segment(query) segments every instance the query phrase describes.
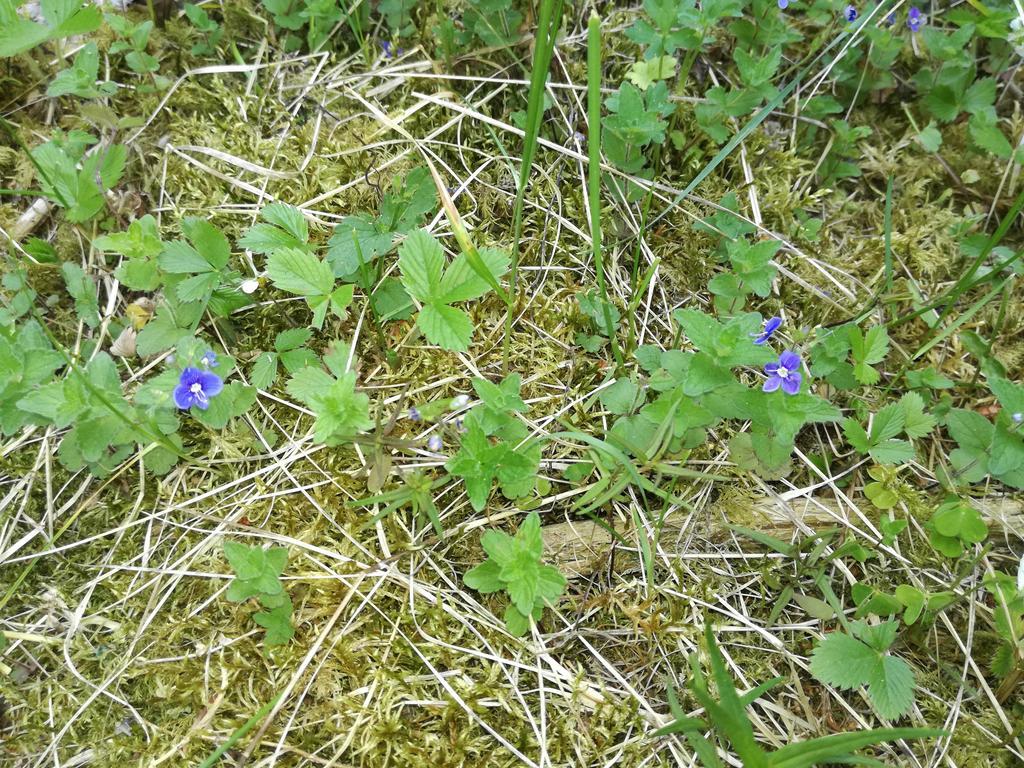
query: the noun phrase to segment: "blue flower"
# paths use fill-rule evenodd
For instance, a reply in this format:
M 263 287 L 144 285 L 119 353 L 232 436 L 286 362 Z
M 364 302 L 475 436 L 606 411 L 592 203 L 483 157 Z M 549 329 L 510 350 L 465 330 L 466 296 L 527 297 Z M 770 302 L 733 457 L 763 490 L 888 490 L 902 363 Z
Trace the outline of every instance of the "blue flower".
M 783 10 L 787 8 L 789 4 L 789 0 L 778 0 L 778 7 Z
M 771 338 L 774 333 L 782 324 L 783 320 L 779 317 L 772 317 L 766 321 L 763 331 L 759 334 L 751 334 L 757 336 L 754 340 L 754 344 L 759 345 L 763 345 Z
M 895 24 L 896 16 L 895 12 L 890 12 L 884 21 L 886 26 L 891 27 Z
M 442 445 L 443 445 L 441 436 L 436 434 L 429 436 L 427 446 L 430 451 L 434 452 L 438 452 L 442 449 Z
M 206 366 L 208 368 L 213 368 L 218 367 L 219 363 L 215 352 L 209 349 L 202 357 L 200 361 L 202 365 Z
M 854 22 L 858 17 L 858 13 L 856 7 L 851 4 L 845 7 L 843 15 L 847 22 Z
M 908 16 L 907 25 L 911 32 L 916 33 L 924 23 L 924 19 L 919 8 L 915 6 L 912 6 L 909 11 Z
M 389 59 L 400 56 L 404 53 L 404 49 L 400 48 L 395 48 L 390 41 L 380 41 L 380 46 L 383 52 L 384 58 Z
M 196 405 L 202 410 L 208 409 L 209 399 L 222 391 L 223 385 L 222 379 L 213 372 L 205 371 L 192 367 L 187 367 L 181 373 L 178 386 L 174 389 L 173 396 L 176 406 L 183 410 L 187 410 Z
M 772 392 L 780 388 L 787 394 L 794 395 L 799 392 L 802 378 L 800 371 L 801 361 L 799 355 L 791 351 L 784 351 L 780 356 L 778 362 L 772 362 L 764 365 L 764 372 L 769 375 L 763 386 L 763 391 Z
M 1020 424 L 1024 421 L 1024 413 L 1016 412 L 1012 414 L 1011 418 L 1015 423 Z
M 408 415 L 409 419 L 415 422 L 419 422 L 422 418 L 420 411 L 414 406 L 409 408 Z

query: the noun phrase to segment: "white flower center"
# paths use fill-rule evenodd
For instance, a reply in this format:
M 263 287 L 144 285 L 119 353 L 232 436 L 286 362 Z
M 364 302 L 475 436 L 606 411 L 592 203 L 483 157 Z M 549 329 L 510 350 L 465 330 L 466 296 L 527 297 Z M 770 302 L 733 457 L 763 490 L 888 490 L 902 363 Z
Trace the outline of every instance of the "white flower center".
M 190 392 L 194 395 L 197 402 L 202 404 L 208 402 L 208 399 L 203 390 L 201 383 L 197 382 L 190 385 Z
M 785 379 L 787 378 L 790 372 L 787 368 L 780 366 L 777 370 L 777 374 L 780 378 Z

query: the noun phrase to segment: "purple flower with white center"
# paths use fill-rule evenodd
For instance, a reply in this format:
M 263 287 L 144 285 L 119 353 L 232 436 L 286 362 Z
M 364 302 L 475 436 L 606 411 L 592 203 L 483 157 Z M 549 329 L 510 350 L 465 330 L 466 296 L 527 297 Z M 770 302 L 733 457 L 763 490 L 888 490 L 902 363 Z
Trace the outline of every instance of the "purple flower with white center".
M 181 373 L 178 386 L 174 389 L 173 396 L 176 406 L 184 411 L 196 406 L 205 411 L 209 405 L 209 399 L 222 391 L 223 385 L 222 379 L 213 372 L 201 370 L 193 367 L 187 367 Z
M 783 320 L 779 317 L 772 317 L 766 321 L 763 331 L 759 334 L 755 334 L 754 345 L 763 345 L 771 338 L 774 333 L 782 324 Z
M 915 6 L 912 6 L 908 13 L 907 25 L 912 33 L 916 33 L 924 23 L 924 19 L 919 8 Z
M 854 22 L 858 17 L 858 13 L 856 7 L 851 4 L 851 5 L 846 6 L 843 13 L 844 17 L 847 22 Z
M 427 446 L 430 451 L 434 452 L 438 452 L 442 449 L 442 445 L 443 445 L 441 436 L 436 434 L 430 436 L 428 440 Z
M 218 367 L 219 363 L 215 352 L 211 350 L 207 350 L 202 357 L 200 361 L 202 365 L 206 366 L 208 368 L 213 368 Z
M 409 419 L 415 422 L 421 421 L 422 417 L 420 411 L 415 407 L 410 407 L 408 414 Z
M 802 377 L 800 371 L 801 361 L 799 355 L 791 351 L 784 351 L 780 356 L 778 361 L 769 363 L 764 366 L 764 372 L 769 376 L 763 385 L 763 391 L 772 392 L 781 388 L 786 394 L 793 395 L 799 393 Z

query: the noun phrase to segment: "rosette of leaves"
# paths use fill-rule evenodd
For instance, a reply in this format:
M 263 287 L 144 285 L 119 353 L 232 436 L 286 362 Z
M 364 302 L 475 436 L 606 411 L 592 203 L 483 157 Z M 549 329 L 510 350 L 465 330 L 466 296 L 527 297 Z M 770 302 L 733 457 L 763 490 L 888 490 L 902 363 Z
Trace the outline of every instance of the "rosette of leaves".
M 552 605 L 561 596 L 566 584 L 565 578 L 555 567 L 542 564 L 543 544 L 539 515 L 532 511 L 522 523 L 514 537 L 497 530 L 488 531 L 481 536 L 481 544 L 488 556 L 487 560 L 466 573 L 464 579 L 465 585 L 484 594 L 506 592 L 510 600 L 504 616 L 508 631 L 515 636 L 523 636 L 529 629 L 531 616 L 535 622 L 541 620 L 545 605 Z
M 497 385 L 482 379 L 475 379 L 472 384 L 482 403 L 474 407 L 464 418 L 465 429 L 458 452 L 444 465 L 450 475 L 464 479 L 469 500 L 475 511 L 483 511 L 495 481 L 506 498 L 515 499 L 526 495 L 534 489 L 537 479 L 541 450 L 538 442 L 528 440 L 530 430 L 513 414 L 525 412 L 528 408 L 519 395 L 521 380 L 519 374 L 511 374 Z

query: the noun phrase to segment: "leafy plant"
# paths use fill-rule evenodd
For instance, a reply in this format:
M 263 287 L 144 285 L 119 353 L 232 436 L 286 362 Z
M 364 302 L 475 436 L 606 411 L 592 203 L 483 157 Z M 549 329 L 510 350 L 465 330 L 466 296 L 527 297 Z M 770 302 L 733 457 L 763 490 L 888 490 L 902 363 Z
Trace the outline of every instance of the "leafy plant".
M 198 5 L 191 3 L 185 3 L 184 10 L 186 16 L 198 32 L 202 34 L 202 39 L 193 45 L 190 51 L 193 56 L 216 55 L 218 45 L 225 30 L 209 16 L 205 9 Z
M 123 172 L 127 156 L 126 146 L 116 144 L 100 148 L 86 155 L 86 148 L 98 142 L 92 135 L 73 130 L 65 136 L 59 136 L 31 150 L 31 157 L 38 173 L 41 189 L 46 196 L 64 207 L 67 219 L 75 224 L 90 220 L 102 210 L 105 204 L 105 192 L 117 184 Z
M 94 42 L 89 42 L 77 53 L 71 66 L 59 72 L 51 82 L 46 92 L 49 97 L 56 97 L 67 95 L 74 95 L 84 99 L 90 99 L 112 95 L 116 90 L 116 84 L 109 82 L 98 82 L 99 60 L 98 48 Z
M 908 392 L 897 402 L 883 407 L 872 419 L 869 432 L 856 419 L 848 418 L 842 424 L 848 441 L 858 452 L 869 455 L 878 462 L 884 464 L 897 464 L 911 460 L 915 454 L 914 448 L 909 440 L 897 439 L 901 433 L 910 438 L 921 438 L 931 432 L 937 421 L 924 412 L 923 399 L 917 393 Z
M 991 661 L 992 672 L 1003 680 L 997 692 L 998 701 L 1005 701 L 1013 691 L 1024 674 L 1024 565 L 1021 570 L 1016 580 L 1008 574 L 996 571 L 985 579 L 984 586 L 994 600 L 993 617 L 995 631 L 1000 640 L 1000 644 Z
M 914 675 L 908 664 L 900 658 L 886 653 L 897 637 L 898 622 L 888 621 L 872 626 L 862 621 L 854 621 L 849 624 L 849 634 L 837 631 L 829 634 L 814 649 L 810 668 L 815 677 L 824 683 L 846 690 L 866 686 L 868 697 L 877 714 L 886 720 L 894 720 L 910 712 L 914 697 Z
M 0 0 L 0 58 L 10 57 L 31 49 L 48 41 L 86 34 L 97 29 L 103 20 L 100 10 L 92 4 L 73 0 L 41 0 L 39 5 L 43 20 L 40 24 L 18 14 L 20 0 Z
M 459 450 L 444 466 L 451 475 L 463 478 L 471 504 L 476 512 L 484 509 L 495 479 L 506 498 L 515 499 L 524 496 L 533 490 L 540 461 L 540 443 L 528 442 L 528 429 L 513 415 L 528 410 L 519 395 L 521 380 L 519 374 L 511 374 L 497 385 L 482 379 L 474 379 L 473 386 L 483 404 L 474 408 L 464 418 L 465 431 Z
M 160 66 L 159 60 L 147 51 L 154 23 L 151 19 L 135 23 L 125 16 L 107 13 L 104 18 L 107 24 L 120 36 L 109 48 L 109 54 L 124 53 L 124 60 L 130 70 L 138 75 L 149 78 L 150 84 L 139 85 L 139 90 L 144 93 L 166 89 L 170 84 L 170 79 L 158 73 Z
M 288 561 L 288 550 L 283 547 L 272 547 L 266 550 L 256 545 L 247 545 L 225 540 L 224 553 L 235 575 L 228 588 L 226 598 L 232 602 L 243 602 L 255 597 L 265 610 L 253 614 L 253 620 L 265 629 L 264 643 L 269 646 L 286 644 L 295 634 L 291 619 L 293 605 L 280 579 Z
M 355 391 L 356 373 L 350 369 L 350 350 L 347 345 L 337 344 L 322 358 L 329 371 L 319 366 L 309 366 L 296 371 L 289 380 L 287 386 L 288 393 L 313 410 L 316 416 L 314 440 L 327 445 L 340 445 L 350 442 L 361 433 L 372 428 L 373 422 L 369 416 L 369 399 L 367 395 Z
M 513 0 L 467 0 L 463 18 L 462 44 L 466 45 L 476 40 L 490 47 L 505 47 L 511 45 L 518 38 L 518 30 L 523 20 L 523 14 L 514 8 Z
M 101 251 L 113 252 L 122 255 L 124 259 L 114 272 L 115 277 L 129 289 L 137 291 L 154 291 L 162 284 L 164 277 L 159 267 L 158 258 L 165 248 L 155 219 L 149 213 L 131 222 L 127 231 L 98 236 L 93 242 L 94 247 Z
M 170 277 L 164 280 L 166 288 L 181 302 L 187 304 L 196 302 L 205 307 L 215 293 L 239 282 L 240 276 L 238 272 L 230 268 L 231 247 L 225 235 L 207 220 L 193 217 L 184 219 L 181 229 L 187 240 L 174 240 L 165 243 L 157 261 L 159 268 Z M 141 231 L 138 236 L 152 243 L 152 234 Z
M 676 106 L 670 102 L 667 85 L 663 80 L 642 91 L 629 82 L 622 83 L 617 91 L 607 98 L 605 103 L 609 114 L 602 120 L 602 137 L 603 147 L 608 160 L 624 173 L 650 179 L 654 171 L 648 167 L 644 151 L 648 146 L 664 144 L 668 122 L 664 119 L 674 112 Z M 623 182 L 627 199 L 636 200 L 643 190 L 634 183 Z M 611 182 L 617 187 L 620 182 L 616 179 Z
M 934 547 L 948 557 L 957 557 L 963 554 L 966 549 L 985 540 L 988 535 L 988 528 L 978 511 L 970 504 L 954 497 L 948 499 L 936 509 L 928 523 L 929 540 Z
M 540 621 L 545 605 L 552 605 L 561 596 L 566 584 L 565 578 L 555 567 L 542 564 L 543 544 L 539 515 L 532 511 L 522 523 L 514 538 L 498 530 L 489 530 L 481 536 L 481 544 L 488 556 L 487 560 L 466 573 L 463 579 L 467 586 L 484 594 L 506 592 L 510 600 L 505 612 L 505 620 L 508 631 L 515 636 L 522 636 L 530 629 L 530 619 Z
M 312 332 L 309 328 L 297 328 L 279 332 L 275 338 L 273 351 L 265 352 L 258 356 L 254 362 L 250 378 L 253 386 L 264 390 L 273 385 L 277 377 L 279 364 L 283 364 L 284 368 L 290 373 L 294 373 L 308 366 L 315 366 L 319 364 L 317 356 L 303 345 L 309 340 Z
M 358 214 L 344 217 L 335 229 L 330 241 L 327 257 L 336 276 L 347 282 L 356 282 L 365 289 L 369 289 L 375 281 L 376 270 L 370 270 L 377 258 L 392 251 L 400 238 L 423 225 L 425 215 L 437 208 L 437 192 L 428 170 L 421 167 L 412 170 L 407 175 L 394 177 L 388 190 L 384 193 L 378 215 Z
M 705 768 L 723 768 L 726 764 L 718 755 L 716 744 L 729 744 L 745 768 L 800 768 L 835 763 L 874 764 L 875 760 L 855 755 L 858 749 L 903 739 L 931 738 L 943 735 L 940 730 L 909 728 L 886 728 L 834 734 L 804 741 L 795 741 L 777 750 L 768 752 L 757 742 L 747 709 L 765 693 L 780 682 L 780 678 L 764 683 L 741 695 L 736 688 L 709 624 L 705 628 L 705 641 L 713 680 L 717 688 L 718 700 L 713 697 L 696 653 L 690 657 L 691 678 L 689 682 L 690 691 L 707 715 L 709 722 L 687 715 L 680 704 L 673 690 L 669 686 L 669 704 L 673 722 L 657 731 L 656 735 L 683 734 Z M 711 739 L 704 735 L 710 731 Z
M 1024 440 L 1021 433 L 1021 426 L 1024 421 L 1024 387 L 997 376 L 991 376 L 987 383 L 1002 407 L 993 424 L 977 411 L 955 408 L 950 410 L 946 417 L 946 427 L 959 446 L 948 454 L 950 462 L 956 471 L 952 479 L 961 482 L 979 482 L 989 475 L 1014 488 L 1024 489 Z
M 490 290 L 490 284 L 473 269 L 466 254 L 461 254 L 448 265 L 441 244 L 425 230 L 416 230 L 408 235 L 399 248 L 399 266 L 402 283 L 409 295 L 421 304 L 416 323 L 428 341 L 449 350 L 467 351 L 475 328 L 467 312 L 450 305 L 478 298 Z M 479 255 L 494 280 L 500 279 L 509 269 L 509 257 L 503 252 L 490 247 L 479 250 Z

